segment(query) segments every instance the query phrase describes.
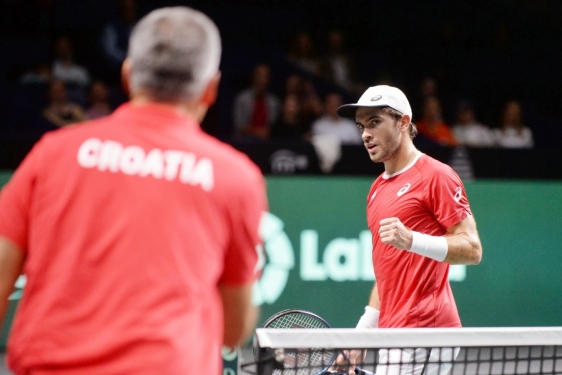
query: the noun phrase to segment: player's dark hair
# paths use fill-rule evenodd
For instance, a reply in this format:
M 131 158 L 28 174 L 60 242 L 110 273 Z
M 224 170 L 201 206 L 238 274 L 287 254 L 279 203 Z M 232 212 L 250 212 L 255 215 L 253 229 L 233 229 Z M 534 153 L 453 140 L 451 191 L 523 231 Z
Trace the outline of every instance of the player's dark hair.
M 404 114 L 392 108 L 387 106 L 382 108 L 383 111 L 390 115 L 397 120 L 401 118 Z M 409 134 L 411 139 L 413 140 L 417 134 L 418 133 L 416 125 L 412 122 L 410 120 L 409 129 Z

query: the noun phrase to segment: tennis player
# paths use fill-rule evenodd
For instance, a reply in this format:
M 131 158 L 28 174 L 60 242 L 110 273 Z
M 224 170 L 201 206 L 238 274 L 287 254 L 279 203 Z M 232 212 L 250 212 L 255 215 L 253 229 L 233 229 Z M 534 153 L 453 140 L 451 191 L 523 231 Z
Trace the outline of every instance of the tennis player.
M 412 120 L 412 110 L 404 93 L 396 87 L 381 85 L 368 88 L 356 103 L 341 106 L 338 110 L 339 116 L 354 118 L 362 136 L 367 152 L 373 162 L 384 163 L 385 171 L 372 184 L 367 200 L 367 220 L 372 236 L 374 269 L 376 281 L 364 313 L 356 328 L 462 327 L 448 278 L 450 264 L 479 264 L 482 254 L 480 240 L 462 181 L 450 167 L 418 151 L 412 142 L 417 132 Z M 447 374 L 451 365 L 427 366 L 431 362 L 453 359 L 457 354 L 436 350 L 380 351 L 377 374 L 393 373 L 408 374 Z M 350 353 L 352 363 L 362 359 L 360 351 Z M 399 361 L 411 365 L 403 366 L 391 366 Z
M 0 196 L 0 314 L 4 317 L 7 299 L 21 270 L 28 278 L 8 343 L 8 366 L 17 374 L 189 374 L 196 371 L 217 375 L 221 374 L 221 345 L 236 346 L 254 327 L 258 311 L 251 303 L 251 286 L 256 276 L 259 220 L 266 206 L 264 180 L 256 166 L 240 153 L 204 133 L 198 125 L 217 96 L 221 44 L 218 29 L 204 14 L 185 7 L 157 9 L 139 21 L 132 34 L 122 76 L 132 99 L 108 117 L 46 134 L 30 152 Z

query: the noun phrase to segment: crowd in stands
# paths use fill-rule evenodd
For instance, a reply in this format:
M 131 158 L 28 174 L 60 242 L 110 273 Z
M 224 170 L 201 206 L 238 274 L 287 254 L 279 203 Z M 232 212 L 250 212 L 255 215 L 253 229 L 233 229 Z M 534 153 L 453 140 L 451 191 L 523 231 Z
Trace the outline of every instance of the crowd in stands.
M 340 145 L 362 145 L 361 137 L 352 120 L 338 117 L 335 110 L 347 99 L 355 100 L 369 86 L 377 84 L 395 84 L 390 80 L 381 79 L 377 82 L 363 82 L 357 73 L 354 60 L 346 51 L 344 31 L 335 28 L 325 33 L 323 53 L 317 51 L 312 35 L 307 32 L 298 32 L 285 52 L 287 68 L 281 78 L 266 58 L 247 69 L 249 80 L 247 87 L 236 92 L 231 101 L 231 116 L 228 133 L 230 140 L 258 142 L 298 140 L 317 144 L 319 139 L 331 137 Z M 56 128 L 107 115 L 127 98 L 118 85 L 119 68 L 126 54 L 128 36 L 137 18 L 135 0 L 121 0 L 119 11 L 120 17 L 104 27 L 99 39 L 107 74 L 92 74 L 89 65 L 77 63 L 72 37 L 60 34 L 53 42 L 52 61 L 37 64 L 21 75 L 20 85 L 45 85 L 47 102 L 41 112 L 43 118 Z M 480 122 L 478 109 L 470 98 L 452 99 L 441 93 L 435 79 L 427 77 L 420 81 L 418 95 L 409 95 L 414 111 L 414 123 L 418 126 L 419 136 L 429 143 L 446 146 L 534 148 L 533 133 L 525 121 L 521 103 L 516 100 L 505 101 L 503 111 L 498 108 L 497 123 L 487 125 Z M 272 77 L 284 82 L 282 88 L 276 90 L 271 87 Z M 323 81 L 322 90 L 317 85 Z
M 337 92 L 328 92 L 321 97 L 311 80 L 305 79 L 303 75 L 293 73 L 286 78 L 285 90 L 281 97 L 269 89 L 272 72 L 268 64 L 260 63 L 254 67 L 250 86 L 238 93 L 234 101 L 233 110 L 234 138 L 239 139 L 264 141 L 279 139 L 299 139 L 309 141 L 316 136 L 330 134 L 334 136 L 344 145 L 361 144 L 362 141 L 353 121 L 339 117 L 335 111 L 342 103 L 342 96 Z M 458 100 L 452 109 L 453 116 L 449 122 L 445 117 L 434 80 L 426 78 L 421 82 L 420 97 L 416 101 L 421 103 L 418 113 L 414 112 L 414 120 L 420 136 L 438 145 L 452 147 L 462 146 L 479 147 L 534 148 L 532 131 L 524 122 L 521 104 L 516 100 L 507 100 L 494 128 L 481 123 L 478 119 L 477 112 L 469 99 Z M 309 53 L 298 55 L 307 58 L 296 61 L 294 51 L 290 51 L 287 60 L 308 71 L 313 65 Z M 309 46 L 311 41 L 301 42 L 302 46 Z M 342 85 L 339 89 L 348 89 Z M 299 34 L 302 39 L 304 34 Z

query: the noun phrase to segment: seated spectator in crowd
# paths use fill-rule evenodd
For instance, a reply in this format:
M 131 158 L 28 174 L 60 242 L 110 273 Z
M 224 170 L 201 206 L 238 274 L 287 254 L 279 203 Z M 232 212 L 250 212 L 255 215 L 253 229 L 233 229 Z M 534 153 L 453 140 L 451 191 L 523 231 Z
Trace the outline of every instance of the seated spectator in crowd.
M 356 76 L 354 64 L 352 60 L 344 50 L 344 38 L 342 33 L 340 30 L 334 29 L 329 32 L 327 36 L 327 53 L 321 60 L 320 64 L 322 76 L 329 81 L 351 92 L 362 93 L 364 89 L 363 85 L 358 84 L 355 79 Z
M 524 125 L 522 110 L 519 102 L 514 100 L 506 102 L 503 112 L 500 127 L 494 131 L 496 143 L 501 147 L 508 148 L 534 148 L 534 143 L 532 130 Z
M 319 74 L 320 70 L 319 62 L 315 54 L 314 47 L 311 35 L 307 31 L 302 31 L 296 35 L 292 41 L 287 57 L 288 61 L 306 72 L 313 74 Z
M 65 36 L 60 36 L 55 43 L 55 59 L 52 68 L 53 79 L 57 80 L 61 80 L 68 85 L 76 85 L 84 88 L 90 84 L 90 76 L 88 70 L 84 67 L 75 63 L 73 53 L 73 46 L 69 38 Z
M 234 100 L 233 115 L 233 121 L 236 135 L 249 137 L 264 140 L 268 138 L 272 126 L 277 120 L 280 108 L 280 104 L 278 98 L 268 90 L 270 82 L 270 67 L 265 64 L 259 64 L 253 69 L 252 78 L 252 86 L 238 94 Z
M 453 125 L 452 130 L 455 137 L 459 144 L 470 147 L 491 147 L 495 144 L 493 132 L 486 126 L 477 121 L 475 115 L 473 107 L 469 101 L 463 100 L 457 104 L 456 116 L 457 122 Z
M 271 139 L 296 140 L 306 139 L 308 134 L 309 129 L 304 126 L 300 120 L 300 108 L 298 99 L 296 95 L 291 94 L 286 96 L 283 102 L 280 118 L 274 125 L 271 132 Z
M 30 70 L 26 71 L 20 79 L 20 83 L 25 84 L 46 84 L 50 82 L 52 78 L 52 68 L 50 64 L 46 62 L 41 62 L 31 68 Z
M 310 128 L 312 122 L 322 115 L 323 111 L 323 104 L 311 80 L 305 80 L 300 74 L 292 74 L 288 76 L 285 85 L 285 96 L 294 95 L 296 96 L 300 105 L 300 117 L 301 121 L 306 128 Z
M 64 127 L 79 122 L 87 120 L 82 107 L 69 101 L 68 102 L 66 88 L 64 82 L 60 81 L 54 81 L 50 84 L 49 91 L 49 106 L 43 110 L 43 115 L 49 122 L 58 127 Z
M 458 143 L 450 127 L 442 118 L 441 106 L 439 101 L 435 96 L 430 96 L 425 99 L 422 111 L 423 111 L 421 119 L 415 122 L 419 133 L 430 140 L 444 146 L 456 146 Z
M 418 89 L 416 93 L 418 95 L 413 95 L 411 102 L 412 109 L 414 114 L 417 113 L 419 114 L 423 112 L 423 106 L 427 98 L 432 97 L 439 97 L 439 88 L 436 80 L 432 77 L 426 75 L 419 83 Z
M 337 110 L 342 104 L 342 97 L 336 93 L 328 93 L 325 98 L 324 110 L 325 114 L 312 123 L 312 136 L 318 136 L 327 134 L 331 134 L 338 138 L 342 145 L 361 145 L 363 142 L 361 135 L 354 122 L 349 119 L 338 117 Z
M 122 63 L 126 56 L 128 47 L 128 43 L 131 32 L 137 20 L 137 9 L 135 0 L 121 0 L 119 3 L 119 13 L 117 18 L 113 21 L 107 24 L 104 28 L 101 37 L 102 52 L 105 59 L 113 71 L 118 71 Z
M 106 116 L 112 113 L 113 109 L 109 101 L 109 90 L 107 86 L 104 81 L 98 80 L 91 85 L 89 92 L 89 106 L 85 113 L 88 119 L 94 119 Z

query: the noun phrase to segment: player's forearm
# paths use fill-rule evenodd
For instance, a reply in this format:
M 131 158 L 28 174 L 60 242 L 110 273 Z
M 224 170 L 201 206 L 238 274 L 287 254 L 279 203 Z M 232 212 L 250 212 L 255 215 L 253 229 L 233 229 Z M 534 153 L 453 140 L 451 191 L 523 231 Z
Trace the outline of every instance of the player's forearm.
M 462 264 L 475 265 L 480 263 L 482 256 L 482 249 L 480 241 L 477 236 L 471 235 L 468 233 L 463 233 L 459 234 L 444 236 L 447 241 L 448 249 L 444 262 L 451 264 Z
M 442 262 L 446 262 L 450 264 L 477 264 L 481 261 L 482 253 L 482 248 L 473 216 L 469 215 L 460 222 L 449 228 L 445 236 L 436 236 L 418 232 L 406 228 L 398 218 L 387 218 L 380 221 L 379 234 L 382 242 L 403 250 L 409 251 Z
M 475 265 L 480 263 L 482 256 L 482 248 L 475 222 L 473 215 L 469 215 L 458 224 L 448 229 L 448 233 L 445 237 L 448 247 L 447 255 L 443 261 L 451 264 L 464 264 Z
M 377 288 L 376 281 L 371 292 L 368 305 L 378 310 L 380 310 L 380 301 Z
M 378 323 L 380 312 L 380 299 L 379 299 L 376 281 L 371 292 L 368 305 L 365 308 L 364 313 L 355 327 L 359 329 L 374 328 L 378 328 Z

